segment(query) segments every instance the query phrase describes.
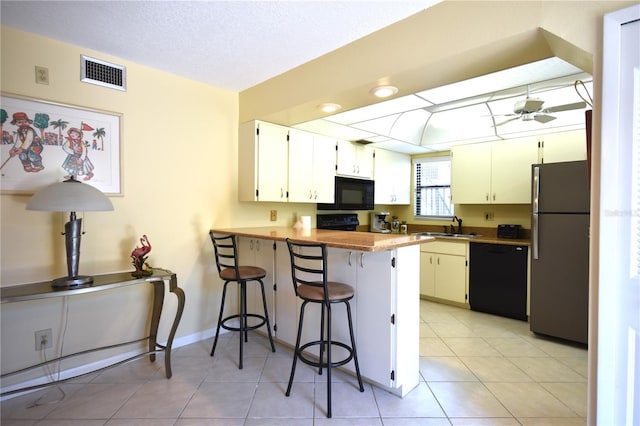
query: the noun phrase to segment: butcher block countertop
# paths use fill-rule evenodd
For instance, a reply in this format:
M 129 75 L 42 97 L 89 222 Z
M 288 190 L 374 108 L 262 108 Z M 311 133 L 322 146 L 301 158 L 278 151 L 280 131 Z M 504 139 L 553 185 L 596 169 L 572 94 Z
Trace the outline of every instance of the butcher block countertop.
M 293 240 L 324 243 L 329 247 L 370 252 L 376 252 L 394 249 L 401 247 L 419 244 L 435 240 L 435 238 L 402 234 L 388 234 L 352 231 L 343 231 L 312 229 L 305 230 L 286 227 L 248 227 L 246 228 L 215 228 L 211 230 L 215 233 L 226 234 L 234 234 L 238 236 L 279 241 L 283 241 L 289 238 Z

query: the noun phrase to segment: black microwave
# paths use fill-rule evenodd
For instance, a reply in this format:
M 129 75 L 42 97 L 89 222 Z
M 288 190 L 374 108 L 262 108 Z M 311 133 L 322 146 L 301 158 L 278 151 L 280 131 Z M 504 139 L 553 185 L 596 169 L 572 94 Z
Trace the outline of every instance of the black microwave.
M 317 204 L 317 210 L 374 210 L 374 181 L 370 180 L 344 177 L 340 176 L 335 176 L 335 202 L 332 204 Z

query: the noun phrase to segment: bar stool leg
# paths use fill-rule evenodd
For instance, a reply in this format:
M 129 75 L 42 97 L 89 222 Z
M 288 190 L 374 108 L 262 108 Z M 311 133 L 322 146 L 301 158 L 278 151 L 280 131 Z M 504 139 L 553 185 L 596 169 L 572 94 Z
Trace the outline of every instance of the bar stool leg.
M 327 417 L 330 418 L 332 417 L 331 390 L 331 374 L 332 370 L 331 357 L 331 305 L 326 305 L 327 313 Z
M 290 394 L 295 373 L 296 366 L 297 362 L 300 352 L 300 345 L 302 330 L 303 329 L 304 311 L 305 307 L 308 302 L 304 301 L 300 308 L 300 313 L 298 329 L 292 364 L 292 367 L 289 382 L 285 394 L 287 397 L 291 395 Z
M 227 287 L 230 281 L 226 281 L 223 287 L 223 293 L 221 301 L 220 311 L 216 331 L 216 333 L 210 356 L 214 356 L 214 354 L 218 340 L 220 330 L 223 318 L 224 307 L 225 303 Z
M 266 325 L 269 339 L 272 350 L 272 352 L 275 352 L 275 347 L 273 342 L 272 335 L 270 327 L 270 323 L 268 313 L 266 298 L 264 286 L 262 280 L 258 280 L 260 284 L 262 295 L 263 306 Z
M 240 326 L 239 335 L 239 369 L 243 369 L 243 339 L 246 343 L 247 339 L 247 332 L 246 325 L 247 327 L 246 308 L 246 281 L 239 281 L 240 291 L 240 307 L 239 328 Z
M 350 336 L 352 352 L 353 352 L 353 359 L 357 376 L 359 387 L 360 392 L 364 392 L 364 388 L 362 380 L 360 373 L 359 365 L 357 355 L 356 347 L 353 329 L 351 312 L 350 303 L 345 302 L 347 310 Z
M 322 363 L 325 346 L 325 334 L 324 330 L 325 322 L 325 306 L 322 302 L 321 306 L 320 339 L 319 356 L 320 364 Z M 318 374 L 322 375 L 323 368 L 321 364 L 319 367 Z

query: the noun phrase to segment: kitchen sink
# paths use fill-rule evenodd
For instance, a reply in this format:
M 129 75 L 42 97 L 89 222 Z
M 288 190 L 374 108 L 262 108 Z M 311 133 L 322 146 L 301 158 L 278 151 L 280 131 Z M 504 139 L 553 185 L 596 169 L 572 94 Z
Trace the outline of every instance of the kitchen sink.
M 466 234 L 453 233 L 435 232 L 418 232 L 411 235 L 422 236 L 427 236 L 441 238 L 476 238 L 481 236 L 474 233 Z

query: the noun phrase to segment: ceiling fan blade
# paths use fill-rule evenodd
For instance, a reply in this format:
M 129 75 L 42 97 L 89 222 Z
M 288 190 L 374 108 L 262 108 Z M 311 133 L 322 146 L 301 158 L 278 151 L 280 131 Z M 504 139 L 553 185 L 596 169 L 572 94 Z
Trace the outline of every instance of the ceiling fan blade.
M 556 119 L 556 117 L 550 115 L 544 114 L 537 114 L 534 116 L 534 120 L 541 123 L 546 123 Z
M 516 120 L 520 119 L 520 116 L 518 116 L 502 122 L 500 123 L 498 123 L 493 126 L 494 128 L 505 124 L 510 122 Z
M 546 113 L 551 113 L 565 111 L 585 108 L 587 104 L 585 103 L 587 102 L 579 102 L 575 103 L 567 104 L 555 106 L 543 109 L 539 112 Z

